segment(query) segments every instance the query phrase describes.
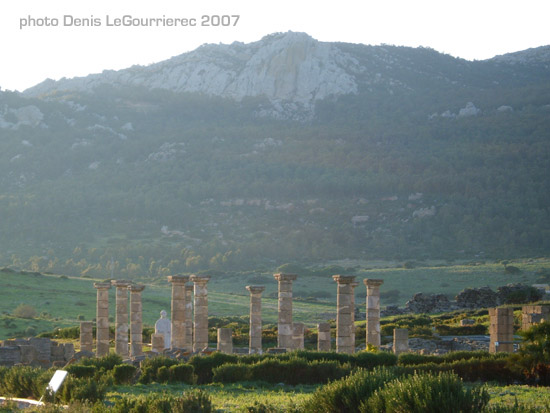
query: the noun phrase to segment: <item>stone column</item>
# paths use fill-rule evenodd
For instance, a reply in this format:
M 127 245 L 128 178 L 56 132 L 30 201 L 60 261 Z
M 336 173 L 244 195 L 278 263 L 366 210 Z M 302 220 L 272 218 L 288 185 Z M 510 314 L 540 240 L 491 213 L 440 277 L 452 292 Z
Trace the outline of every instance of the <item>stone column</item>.
M 194 285 L 194 336 L 193 351 L 198 352 L 208 347 L 208 305 L 207 284 L 210 279 L 210 277 L 191 275 L 190 280 Z
M 303 323 L 297 322 L 299 323 L 293 323 L 292 326 L 293 331 L 292 338 L 293 344 L 292 349 L 297 350 L 303 350 L 304 348 L 304 344 L 305 326 Z
M 109 354 L 109 290 L 111 287 L 111 282 L 100 282 L 98 283 L 94 283 L 94 286 L 97 290 L 97 301 L 96 324 L 96 357 L 102 357 Z
M 129 285 L 130 295 L 130 335 L 131 339 L 130 352 L 130 356 L 133 357 L 141 356 L 143 353 L 143 337 L 142 314 L 142 305 L 141 294 L 145 287 L 144 285 Z
M 152 351 L 159 354 L 162 354 L 165 348 L 164 334 L 152 334 L 151 337 L 151 341 Z
M 128 358 L 129 351 L 128 346 L 128 288 L 131 283 L 130 281 L 122 280 L 113 280 L 112 284 L 116 289 L 116 308 L 115 331 L 115 352 L 124 358 Z
M 351 301 L 351 316 L 352 320 L 351 329 L 351 341 L 353 344 L 354 348 L 353 352 L 355 352 L 356 335 L 355 314 L 356 307 L 355 306 L 355 289 L 359 284 L 359 282 L 355 281 L 350 284 L 352 288 Z
M 327 352 L 331 350 L 331 337 L 330 324 L 326 322 L 318 324 L 318 340 L 317 351 Z
M 370 344 L 376 347 L 380 347 L 381 340 L 380 339 L 380 286 L 383 284 L 383 280 L 379 279 L 364 279 L 364 283 L 366 286 L 367 291 L 366 304 L 366 345 Z
M 278 348 L 284 348 L 291 349 L 293 348 L 292 337 L 292 282 L 298 277 L 294 274 L 282 274 L 274 274 L 274 278 L 278 281 Z
M 80 351 L 84 351 L 93 352 L 93 323 L 89 321 L 85 321 L 80 323 Z
M 489 351 L 490 353 L 503 352 L 513 352 L 514 329 L 513 326 L 514 319 L 513 308 L 489 308 L 490 324 L 489 328 L 490 336 L 490 342 Z
M 185 332 L 186 330 L 185 339 L 185 348 L 190 352 L 193 348 L 193 306 L 192 295 L 194 287 L 193 285 L 185 285 L 186 300 L 185 321 Z
M 246 288 L 250 293 L 250 313 L 249 336 L 249 354 L 262 353 L 262 327 L 261 304 L 261 296 L 266 287 L 262 286 L 246 286 Z
M 175 349 L 176 348 L 181 349 L 185 348 L 185 341 L 186 329 L 185 320 L 186 300 L 185 283 L 189 281 L 189 276 L 177 275 L 167 277 L 169 282 L 172 284 L 171 310 L 171 348 Z
M 232 328 L 218 328 L 217 333 L 217 351 L 227 354 L 233 354 L 232 332 Z
M 393 342 L 393 352 L 397 355 L 409 351 L 408 334 L 408 329 L 394 329 Z
M 352 308 L 354 288 L 352 286 L 355 280 L 355 276 L 350 276 L 334 275 L 333 278 L 337 283 L 337 309 L 336 326 L 337 330 L 336 335 L 336 351 L 339 353 L 353 353 L 355 348 L 354 338 L 356 337 L 352 334 L 354 317 Z

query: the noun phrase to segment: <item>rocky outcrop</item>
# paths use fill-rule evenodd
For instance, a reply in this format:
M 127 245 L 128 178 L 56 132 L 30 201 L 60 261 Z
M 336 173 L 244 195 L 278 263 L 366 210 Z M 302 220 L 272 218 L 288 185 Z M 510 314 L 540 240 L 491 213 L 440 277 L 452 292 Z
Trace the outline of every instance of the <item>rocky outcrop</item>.
M 450 302 L 448 298 L 443 294 L 431 294 L 417 293 L 404 305 L 407 311 L 415 313 L 430 313 L 451 311 L 457 308 L 455 304 Z
M 103 84 L 109 84 L 113 86 L 138 85 L 152 89 L 166 89 L 176 92 L 196 92 L 229 98 L 239 101 L 246 97 L 265 96 L 274 106 L 274 111 L 282 113 L 288 110 L 312 110 L 316 101 L 332 96 L 357 93 L 358 88 L 353 72 L 360 70 L 358 63 L 352 56 L 340 50 L 335 44 L 320 42 L 304 33 L 287 32 L 268 35 L 259 41 L 247 44 L 237 42 L 227 45 L 204 45 L 193 51 L 150 66 L 137 66 L 118 71 L 107 71 L 89 76 L 57 81 L 47 80 L 25 91 L 27 95 L 36 96 L 56 90 L 66 90 L 89 91 Z
M 498 294 L 486 286 L 487 287 L 475 288 L 466 288 L 455 297 L 457 305 L 461 308 L 465 308 L 472 309 L 480 308 L 495 307 L 499 305 L 499 299 Z

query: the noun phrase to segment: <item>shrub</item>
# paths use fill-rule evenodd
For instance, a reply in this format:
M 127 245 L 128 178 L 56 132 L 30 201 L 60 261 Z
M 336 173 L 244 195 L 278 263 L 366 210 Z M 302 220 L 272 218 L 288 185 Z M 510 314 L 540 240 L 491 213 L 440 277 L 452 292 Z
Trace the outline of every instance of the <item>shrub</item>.
M 16 307 L 13 313 L 14 316 L 19 318 L 32 319 L 36 317 L 37 316 L 37 312 L 35 308 L 29 305 L 25 304 L 21 304 L 17 307 Z
M 122 364 L 120 365 L 116 365 L 113 369 L 112 373 L 113 375 L 114 383 L 118 385 L 125 384 L 131 384 L 135 376 L 137 370 L 135 366 L 128 364 Z
M 403 353 L 398 356 L 398 365 L 403 366 L 417 365 L 431 363 L 439 364 L 445 361 L 442 356 L 428 355 L 421 355 L 413 353 Z
M 98 381 L 93 378 L 84 378 L 80 379 L 71 377 L 69 376 L 58 393 L 58 397 L 64 402 L 79 401 L 87 401 L 93 403 L 103 400 L 107 389 L 107 386 L 102 381 Z
M 205 392 L 201 390 L 184 392 L 181 397 L 165 394 L 155 394 L 155 393 L 133 397 L 125 397 L 117 400 L 114 405 L 109 411 L 116 413 L 210 413 L 213 411 L 210 396 Z
M 550 335 L 550 322 L 546 321 L 533 326 L 527 330 L 520 333 L 524 340 L 523 344 L 520 347 L 519 352 L 510 356 L 508 361 L 508 365 L 513 371 L 523 375 L 529 382 L 545 385 L 550 385 L 550 341 L 548 338 Z
M 457 336 L 468 335 L 482 335 L 487 334 L 487 326 L 480 324 L 468 326 L 458 326 L 440 325 L 436 326 L 436 332 L 441 335 L 453 335 Z
M 327 412 L 342 413 L 353 412 L 357 411 L 362 400 L 366 400 L 377 390 L 396 377 L 393 370 L 385 368 L 378 368 L 372 371 L 360 370 L 343 379 L 332 382 L 316 390 L 312 397 L 303 404 L 303 411 L 310 413 L 323 413 Z
M 383 388 L 375 392 L 372 397 L 361 404 L 360 409 L 361 413 L 381 413 L 406 412 L 410 413 L 447 412 L 476 413 L 482 411 L 488 405 L 489 395 L 486 389 L 477 387 L 472 389 L 466 389 L 459 377 L 451 373 L 441 373 L 437 375 L 431 374 L 417 374 L 392 381 Z
M 213 412 L 211 399 L 208 393 L 204 391 L 200 390 L 191 390 L 193 391 L 184 392 L 182 396 L 176 399 L 172 406 L 172 413 L 186 413 L 190 412 L 197 413 L 209 413 Z
M 0 371 L 0 394 L 7 396 L 26 398 L 40 398 L 51 376 L 48 372 L 41 369 L 27 366 L 16 366 L 9 368 L 2 368 Z
M 236 363 L 238 360 L 238 356 L 216 352 L 207 356 L 194 355 L 188 362 L 193 366 L 197 379 L 197 384 L 204 384 L 212 382 L 213 374 L 213 369 L 227 363 Z
M 246 381 L 251 380 L 251 370 L 249 365 L 241 364 L 225 364 L 220 366 L 213 369 L 213 377 L 212 381 L 222 383 L 233 383 L 241 381 Z
M 154 381 L 163 382 L 167 382 L 169 379 L 169 373 L 168 368 L 178 363 L 178 361 L 169 358 L 164 356 L 159 356 L 147 359 L 146 359 L 141 362 L 141 375 L 138 381 L 143 384 L 147 384 Z
M 80 360 L 80 365 L 93 366 L 99 371 L 103 370 L 104 371 L 108 371 L 113 370 L 114 367 L 123 363 L 121 356 L 115 353 L 109 353 L 109 354 L 100 358 L 84 358 Z
M 69 366 L 66 369 L 69 373 L 72 376 L 76 378 L 93 378 L 97 370 L 95 366 L 87 365 L 74 364 Z
M 194 373 L 194 369 L 192 365 L 182 363 L 175 365 L 169 367 L 169 377 L 171 382 L 180 382 L 188 384 L 194 384 L 196 381 L 196 377 Z

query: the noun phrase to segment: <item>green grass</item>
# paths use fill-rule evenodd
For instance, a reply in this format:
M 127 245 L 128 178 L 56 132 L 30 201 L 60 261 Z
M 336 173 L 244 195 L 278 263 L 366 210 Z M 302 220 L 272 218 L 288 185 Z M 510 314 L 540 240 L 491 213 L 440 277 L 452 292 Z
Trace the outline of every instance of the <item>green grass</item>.
M 172 394 L 179 394 L 184 391 L 193 388 L 200 388 L 206 391 L 211 395 L 214 407 L 217 411 L 226 412 L 232 412 L 245 411 L 244 408 L 259 403 L 269 404 L 275 406 L 283 411 L 294 405 L 300 405 L 308 399 L 319 386 L 313 385 L 304 386 L 270 385 L 266 383 L 246 382 L 233 384 L 214 384 L 199 386 L 154 384 L 129 386 L 119 386 L 108 392 L 107 399 L 114 402 L 118 397 L 164 392 Z M 543 409 L 540 411 L 550 411 L 550 388 L 519 385 L 502 386 L 489 383 L 487 388 L 491 398 L 489 405 L 512 406 L 517 402 L 524 407 Z
M 75 277 L 61 277 L 57 275 L 35 275 L 31 273 L 0 272 L 0 288 L 2 292 L 0 311 L 4 319 L 0 319 L 0 339 L 12 337 L 16 332 L 21 333 L 32 324 L 38 332 L 79 324 L 79 318 L 92 321 L 96 312 L 96 291 L 92 284 L 97 280 Z M 407 269 L 395 267 L 374 269 L 365 267 L 357 270 L 357 281 L 361 284 L 355 289 L 357 305 L 364 307 L 366 289 L 361 280 L 368 278 L 383 278 L 381 306 L 392 304 L 402 305 L 417 292 L 442 293 L 452 297 L 467 287 L 489 286 L 494 289 L 511 282 L 520 282 L 531 284 L 539 282 L 538 270 L 550 273 L 550 257 L 509 262 L 523 271 L 519 275 L 506 274 L 501 263 L 478 263 L 443 266 L 439 263 L 435 266 Z M 250 301 L 245 285 L 256 284 L 265 285 L 262 302 L 264 323 L 277 323 L 277 283 L 269 272 L 255 274 L 221 275 L 213 276 L 208 285 L 209 303 L 209 314 L 213 316 L 248 316 Z M 311 327 L 319 322 L 336 318 L 336 284 L 330 276 L 299 276 L 292 286 L 296 297 L 319 294 L 328 295 L 313 302 L 295 298 L 293 305 L 293 318 Z M 143 318 L 145 326 L 153 326 L 161 310 L 170 311 L 171 286 L 166 280 L 157 280 L 153 282 L 143 281 L 147 286 L 142 295 L 144 313 Z M 16 327 L 8 328 L 3 320 L 20 304 L 31 304 L 40 316 L 35 320 L 21 319 L 12 320 Z M 110 314 L 114 321 L 115 311 L 115 288 L 110 291 Z M 384 293 L 392 290 L 397 293 L 385 298 Z
M 523 385 L 517 385 L 501 386 L 490 384 L 488 386 L 488 390 L 491 397 L 489 405 L 494 405 L 513 406 L 517 402 L 527 408 L 538 408 L 543 409 L 540 411 L 550 411 L 550 387 L 539 387 Z
M 284 410 L 293 405 L 299 405 L 309 398 L 318 386 L 310 385 L 293 386 L 285 385 L 272 385 L 265 383 L 247 382 L 232 384 L 214 384 L 198 386 L 192 386 L 181 384 L 162 384 L 154 383 L 146 385 L 119 386 L 107 393 L 107 400 L 114 401 L 120 397 L 132 395 L 136 396 L 149 393 L 160 393 L 179 394 L 186 390 L 198 388 L 205 390 L 210 394 L 215 410 L 223 412 L 233 412 L 238 411 L 247 406 L 251 406 L 257 403 L 268 403 L 280 409 Z

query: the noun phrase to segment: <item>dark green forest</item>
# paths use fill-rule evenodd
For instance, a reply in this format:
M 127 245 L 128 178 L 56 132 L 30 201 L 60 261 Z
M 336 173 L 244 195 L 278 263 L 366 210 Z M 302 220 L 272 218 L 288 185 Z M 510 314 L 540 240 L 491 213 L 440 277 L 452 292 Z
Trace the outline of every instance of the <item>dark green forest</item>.
M 0 164 L 0 265 L 82 276 L 108 276 L 112 271 L 126 277 L 158 277 L 181 272 L 270 269 L 287 262 L 313 264 L 348 258 L 361 260 L 498 259 L 541 256 L 550 254 L 550 79 L 546 65 L 516 66 L 489 61 L 468 62 L 425 49 L 386 47 L 401 62 L 388 69 L 369 66 L 367 46 L 341 45 L 356 50 L 368 69 L 387 71 L 383 73 L 410 86 L 388 90 L 387 84 L 363 84 L 359 93 L 317 102 L 312 119 L 295 121 L 258 116 L 259 108 L 270 106 L 268 99 L 249 98 L 239 102 L 217 97 L 131 87 L 102 87 L 90 92 L 59 92 L 33 99 L 11 91 L 0 94 Z M 25 123 L 17 108 L 36 106 L 43 118 Z M 472 101 L 479 113 L 469 116 L 458 115 Z

